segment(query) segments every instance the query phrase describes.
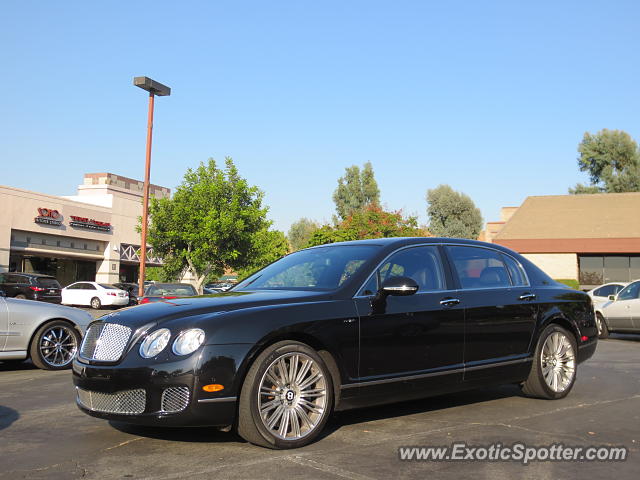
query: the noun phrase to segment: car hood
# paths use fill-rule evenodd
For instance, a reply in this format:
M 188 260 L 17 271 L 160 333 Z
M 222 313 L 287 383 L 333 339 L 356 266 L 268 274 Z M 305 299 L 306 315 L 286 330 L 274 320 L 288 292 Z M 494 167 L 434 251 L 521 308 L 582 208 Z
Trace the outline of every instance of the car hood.
M 126 308 L 103 316 L 99 320 L 126 325 L 134 329 L 152 324 L 159 324 L 182 318 L 200 317 L 244 309 L 266 306 L 304 302 L 320 301 L 329 298 L 330 294 L 321 292 L 280 290 L 261 290 L 257 291 L 233 291 L 195 297 L 179 298 L 155 302 Z

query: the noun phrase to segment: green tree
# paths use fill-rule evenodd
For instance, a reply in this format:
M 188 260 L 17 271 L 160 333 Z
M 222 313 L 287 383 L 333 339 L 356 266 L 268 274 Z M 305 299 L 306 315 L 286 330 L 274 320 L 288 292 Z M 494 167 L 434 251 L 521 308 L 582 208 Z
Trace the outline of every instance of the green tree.
M 267 207 L 262 206 L 263 194 L 257 187 L 248 185 L 247 181 L 240 176 L 231 158 L 226 158 L 224 168 L 218 168 L 213 158 L 201 163 L 196 170 L 188 169 L 181 184 L 172 198 L 150 199 L 150 214 L 149 243 L 153 246 L 155 254 L 164 259 L 163 272 L 165 276 L 175 278 L 188 271 L 196 280 L 196 286 L 200 292 L 203 283 L 210 275 L 221 276 L 227 269 L 240 270 L 253 265 L 264 252 L 260 242 L 271 223 L 266 219 Z
M 357 165 L 346 168 L 344 176 L 338 179 L 338 186 L 334 192 L 333 198 L 338 216 L 342 221 L 355 212 L 369 205 L 378 205 L 380 201 L 380 192 L 374 176 L 373 168 L 370 162 L 364 164 L 362 171 Z
M 256 233 L 255 240 L 255 248 L 254 255 L 250 260 L 246 266 L 236 271 L 239 280 L 243 279 L 273 262 L 281 258 L 289 253 L 289 243 L 284 233 L 277 230 L 268 230 L 264 229 Z
M 325 225 L 315 231 L 311 236 L 308 246 L 313 246 L 342 241 L 346 241 L 387 237 L 408 237 L 427 236 L 428 232 L 418 227 L 417 217 L 404 217 L 401 211 L 390 212 L 384 210 L 377 205 L 368 205 L 364 209 L 356 211 L 350 216 L 335 226 Z
M 482 218 L 481 213 L 470 197 L 463 193 L 454 191 L 449 185 L 439 185 L 438 187 L 428 190 L 426 198 L 428 203 L 427 213 L 429 218 L 429 231 L 435 236 L 477 239 L 482 227 Z
M 319 225 L 315 222 L 304 217 L 292 224 L 288 232 L 287 238 L 292 250 L 295 251 L 305 248 L 313 232 L 319 228 Z
M 594 193 L 614 193 L 634 191 L 640 191 L 640 154 L 637 143 L 625 131 L 603 129 L 595 134 L 585 133 L 583 139 L 578 147 L 578 164 L 580 171 L 589 173 L 590 185 L 577 184 L 574 188 L 569 188 L 569 193 L 573 194 Z

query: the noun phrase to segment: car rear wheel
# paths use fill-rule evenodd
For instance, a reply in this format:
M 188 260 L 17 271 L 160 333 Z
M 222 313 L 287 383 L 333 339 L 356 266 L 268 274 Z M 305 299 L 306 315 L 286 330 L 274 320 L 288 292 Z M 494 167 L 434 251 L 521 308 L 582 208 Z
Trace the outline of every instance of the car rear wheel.
M 575 337 L 565 329 L 556 324 L 551 324 L 545 328 L 540 337 L 535 351 L 532 368 L 527 380 L 522 385 L 523 392 L 529 396 L 548 399 L 557 399 L 565 397 L 570 391 L 575 383 L 577 362 L 577 350 Z
M 322 431 L 330 414 L 333 403 L 333 385 L 330 373 L 324 362 L 315 350 L 302 343 L 290 341 L 284 341 L 272 345 L 259 355 L 250 368 L 243 385 L 240 398 L 238 418 L 238 433 L 246 440 L 257 445 L 277 449 L 297 448 L 311 443 Z
M 68 322 L 60 320 L 47 323 L 38 330 L 35 335 L 30 348 L 30 357 L 33 363 L 39 368 L 47 370 L 59 370 L 68 368 L 71 364 L 80 343 L 80 335 L 76 329 Z
M 25 299 L 27 298 L 26 295 L 22 294 L 18 294 L 13 298 L 20 299 Z
M 90 302 L 91 307 L 94 309 L 100 309 L 102 305 L 100 299 L 97 297 L 93 297 Z
M 606 322 L 604 318 L 601 313 L 596 313 L 596 324 L 598 332 L 598 335 L 600 339 L 605 339 L 609 337 L 609 331 Z

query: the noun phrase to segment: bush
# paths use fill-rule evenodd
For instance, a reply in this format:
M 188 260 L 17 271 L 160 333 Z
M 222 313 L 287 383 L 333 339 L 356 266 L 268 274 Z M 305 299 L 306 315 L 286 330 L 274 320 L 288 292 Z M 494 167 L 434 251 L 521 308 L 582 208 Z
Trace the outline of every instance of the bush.
M 566 285 L 574 289 L 579 290 L 580 285 L 578 281 L 574 279 L 556 279 L 554 280 L 558 282 Z

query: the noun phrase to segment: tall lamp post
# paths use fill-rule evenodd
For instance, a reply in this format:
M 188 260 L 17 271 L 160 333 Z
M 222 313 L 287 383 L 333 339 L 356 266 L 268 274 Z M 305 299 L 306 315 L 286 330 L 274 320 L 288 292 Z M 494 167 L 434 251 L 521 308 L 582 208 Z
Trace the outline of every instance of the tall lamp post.
M 154 96 L 169 96 L 171 92 L 170 88 L 147 77 L 134 77 L 133 84 L 149 92 L 148 117 L 147 132 L 145 174 L 143 192 L 143 202 L 142 225 L 140 256 L 140 266 L 139 277 L 138 296 L 144 296 L 144 286 L 146 266 L 147 240 L 148 209 L 149 197 L 150 171 L 153 122 L 154 104 Z

